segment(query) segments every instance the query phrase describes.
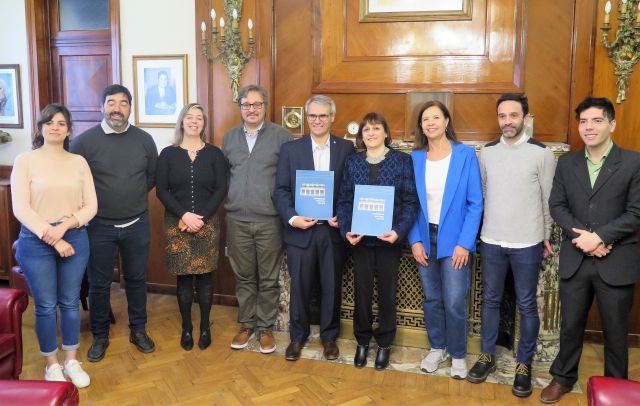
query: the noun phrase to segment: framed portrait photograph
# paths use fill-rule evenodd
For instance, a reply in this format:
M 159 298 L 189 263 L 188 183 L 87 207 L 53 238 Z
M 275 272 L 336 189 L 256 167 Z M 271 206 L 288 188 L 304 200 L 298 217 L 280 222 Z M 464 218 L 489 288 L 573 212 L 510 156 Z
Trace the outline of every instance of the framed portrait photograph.
M 375 22 L 416 21 L 453 20 L 470 20 L 472 16 L 472 0 L 360 0 L 359 7 L 359 20 L 362 22 Z
M 20 72 L 20 66 L 17 64 L 0 64 L 0 128 L 23 128 L 22 106 L 21 101 Z
M 186 104 L 188 99 L 187 90 L 188 86 L 187 77 L 187 54 L 182 55 L 165 55 L 133 56 L 135 120 L 135 125 L 143 127 L 174 127 L 181 109 Z

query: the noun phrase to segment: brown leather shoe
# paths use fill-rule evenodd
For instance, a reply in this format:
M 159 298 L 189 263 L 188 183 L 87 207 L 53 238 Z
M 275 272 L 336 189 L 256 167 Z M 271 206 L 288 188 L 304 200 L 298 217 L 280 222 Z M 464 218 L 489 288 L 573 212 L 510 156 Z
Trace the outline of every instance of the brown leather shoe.
M 260 353 L 267 354 L 274 352 L 276 348 L 276 344 L 275 339 L 271 331 L 267 330 L 263 330 L 259 332 Z
M 339 349 L 335 341 L 324 342 L 323 340 L 322 344 L 324 348 L 323 352 L 324 356 L 327 360 L 334 360 L 338 358 L 339 354 Z
M 232 349 L 242 349 L 247 347 L 249 340 L 255 337 L 253 329 L 249 328 L 241 328 L 240 330 L 233 339 L 230 345 Z
M 304 346 L 303 343 L 297 342 L 293 342 L 292 340 L 288 346 L 285 352 L 285 359 L 289 361 L 296 361 L 300 358 L 302 347 Z
M 558 402 L 565 394 L 571 391 L 571 388 L 563 385 L 553 379 L 549 385 L 543 389 L 541 393 L 540 400 L 542 403 L 549 404 Z

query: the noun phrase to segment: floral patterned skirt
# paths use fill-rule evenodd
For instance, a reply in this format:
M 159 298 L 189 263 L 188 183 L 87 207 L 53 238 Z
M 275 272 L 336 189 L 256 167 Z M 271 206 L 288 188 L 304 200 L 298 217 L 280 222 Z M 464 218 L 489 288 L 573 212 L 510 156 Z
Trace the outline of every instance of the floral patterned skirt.
M 167 257 L 166 262 L 167 271 L 172 275 L 202 274 L 211 272 L 216 269 L 218 264 L 219 250 L 220 228 L 219 219 L 217 214 L 209 218 L 198 233 L 181 232 L 178 226 L 179 219 L 172 214 L 166 212 L 164 222 Z

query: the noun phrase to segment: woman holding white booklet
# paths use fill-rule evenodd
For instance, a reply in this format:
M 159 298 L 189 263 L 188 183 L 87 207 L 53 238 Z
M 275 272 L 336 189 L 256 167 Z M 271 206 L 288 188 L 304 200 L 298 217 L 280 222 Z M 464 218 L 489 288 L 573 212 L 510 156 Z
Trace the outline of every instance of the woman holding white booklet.
M 390 347 L 396 334 L 396 311 L 395 302 L 398 270 L 403 243 L 418 211 L 418 200 L 416 192 L 412 161 L 409 155 L 390 148 L 391 136 L 386 119 L 378 113 L 367 113 L 360 124 L 356 140 L 357 147 L 366 147 L 365 151 L 350 156 L 345 164 L 338 203 L 337 214 L 341 234 L 353 248 L 355 292 L 354 333 L 358 343 L 354 363 L 358 369 L 366 365 L 370 339 L 374 337 L 378 345 L 375 368 L 379 370 L 385 369 L 389 363 Z M 394 200 L 392 228 L 379 236 L 356 235 L 352 231 L 352 216 L 354 201 L 355 185 L 377 185 L 394 187 Z M 372 304 L 374 274 L 378 283 L 379 311 L 378 315 L 379 327 L 373 331 L 372 324 L 373 319 Z

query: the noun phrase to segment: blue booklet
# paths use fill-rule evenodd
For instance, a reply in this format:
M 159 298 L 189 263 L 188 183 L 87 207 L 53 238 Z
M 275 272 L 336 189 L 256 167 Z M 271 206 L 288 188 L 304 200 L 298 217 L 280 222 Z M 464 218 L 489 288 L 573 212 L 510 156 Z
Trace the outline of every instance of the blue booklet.
M 295 200 L 295 208 L 298 215 L 304 216 L 319 220 L 327 220 L 333 218 L 334 171 L 329 171 L 297 170 L 296 175 Z
M 392 230 L 392 226 L 394 203 L 394 186 L 364 185 L 355 185 L 351 232 L 358 235 L 379 236 Z

